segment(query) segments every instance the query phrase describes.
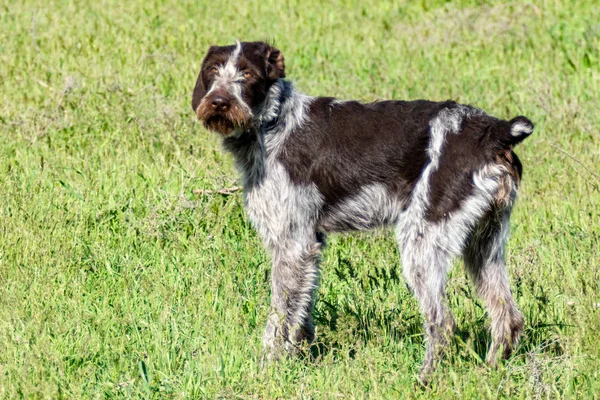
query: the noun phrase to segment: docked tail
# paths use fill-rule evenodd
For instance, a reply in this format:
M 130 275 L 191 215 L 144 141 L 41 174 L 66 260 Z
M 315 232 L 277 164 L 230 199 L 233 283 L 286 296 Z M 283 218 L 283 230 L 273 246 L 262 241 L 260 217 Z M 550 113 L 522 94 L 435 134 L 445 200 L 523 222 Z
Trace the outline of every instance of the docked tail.
M 534 127 L 533 123 L 527 118 L 523 116 L 519 116 L 512 119 L 509 123 L 511 124 L 510 135 L 514 138 L 513 141 L 514 145 L 519 143 L 531 134 L 532 134 Z
M 500 120 L 494 125 L 496 137 L 503 148 L 509 147 L 512 148 L 521 142 L 530 135 L 532 134 L 534 127 L 533 123 L 527 118 L 523 116 L 518 116 L 509 121 Z

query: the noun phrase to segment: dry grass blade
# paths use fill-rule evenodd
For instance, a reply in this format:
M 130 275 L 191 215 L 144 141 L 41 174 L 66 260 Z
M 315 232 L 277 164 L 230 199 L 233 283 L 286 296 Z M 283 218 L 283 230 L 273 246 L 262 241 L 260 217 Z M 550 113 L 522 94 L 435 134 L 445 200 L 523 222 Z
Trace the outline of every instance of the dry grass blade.
M 228 196 L 240 191 L 243 189 L 241 186 L 233 186 L 235 187 L 223 188 L 215 190 L 207 189 L 196 189 L 192 190 L 192 193 L 198 195 L 211 195 L 218 194 L 226 196 Z

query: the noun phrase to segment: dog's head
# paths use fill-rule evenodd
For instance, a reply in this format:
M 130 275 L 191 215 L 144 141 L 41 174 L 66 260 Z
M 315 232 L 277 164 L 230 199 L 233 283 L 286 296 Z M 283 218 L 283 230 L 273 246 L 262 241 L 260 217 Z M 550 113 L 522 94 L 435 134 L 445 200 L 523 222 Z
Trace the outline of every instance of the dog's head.
M 202 63 L 201 69 L 193 92 L 192 107 L 198 117 L 204 124 L 207 129 L 217 132 L 225 136 L 248 129 L 252 125 L 253 115 L 253 110 L 264 101 L 269 88 L 277 79 L 285 77 L 283 55 L 279 50 L 264 42 L 238 42 L 234 46 L 214 46 L 209 49 Z

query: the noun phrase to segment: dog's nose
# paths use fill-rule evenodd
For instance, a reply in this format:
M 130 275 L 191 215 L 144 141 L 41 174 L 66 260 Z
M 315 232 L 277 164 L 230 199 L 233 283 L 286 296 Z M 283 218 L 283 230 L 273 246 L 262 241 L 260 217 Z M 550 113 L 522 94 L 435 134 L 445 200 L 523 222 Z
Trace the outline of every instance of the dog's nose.
M 220 111 L 224 111 L 228 109 L 230 104 L 229 100 L 227 97 L 223 96 L 215 96 L 214 98 L 213 96 L 211 103 L 214 109 Z

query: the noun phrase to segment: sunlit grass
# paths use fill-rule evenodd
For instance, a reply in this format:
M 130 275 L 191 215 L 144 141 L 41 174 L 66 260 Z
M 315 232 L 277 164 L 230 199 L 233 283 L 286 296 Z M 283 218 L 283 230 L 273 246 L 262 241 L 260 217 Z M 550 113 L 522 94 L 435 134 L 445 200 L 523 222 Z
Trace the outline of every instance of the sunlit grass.
M 600 112 L 600 6 L 593 2 L 502 3 L 494 1 L 371 3 L 354 1 L 134 2 L 6 2 L 0 6 L 0 304 L 0 398 L 366 398 L 513 398 L 597 398 L 600 394 Z M 269 262 L 244 213 L 241 195 L 194 194 L 195 189 L 213 190 L 237 185 L 231 159 L 220 151 L 219 139 L 195 122 L 189 103 L 200 61 L 210 44 L 229 44 L 236 40 L 272 39 L 285 55 L 288 75 L 304 93 L 370 100 L 382 98 L 460 100 L 507 119 L 523 113 L 536 123 L 536 131 L 517 151 L 524 165 L 524 180 L 515 212 L 508 261 L 513 291 L 526 318 L 526 331 L 518 353 L 495 371 L 482 365 L 488 343 L 487 318 L 459 263 L 455 266 L 449 285 L 450 302 L 459 325 L 454 342 L 428 390 L 415 389 L 415 379 L 424 351 L 419 308 L 403 282 L 397 249 L 388 232 L 330 237 L 316 310 L 317 340 L 310 357 L 260 369 L 260 340 L 269 300 Z

